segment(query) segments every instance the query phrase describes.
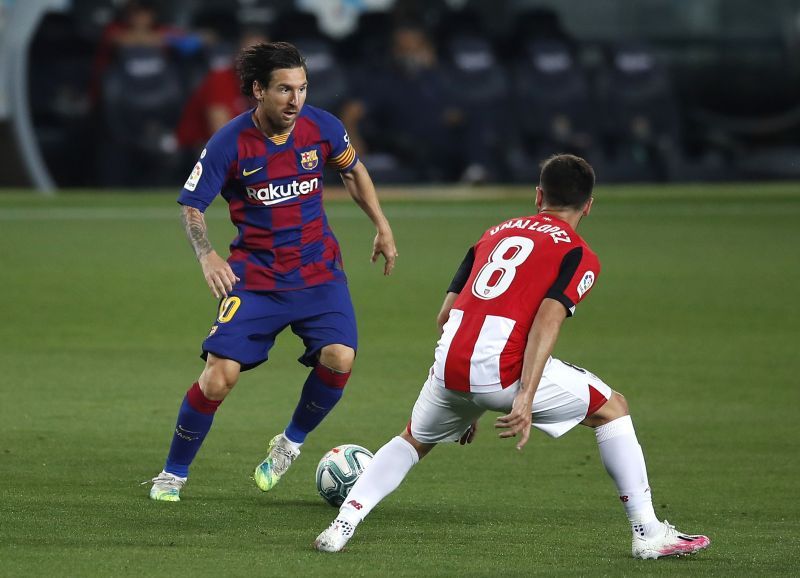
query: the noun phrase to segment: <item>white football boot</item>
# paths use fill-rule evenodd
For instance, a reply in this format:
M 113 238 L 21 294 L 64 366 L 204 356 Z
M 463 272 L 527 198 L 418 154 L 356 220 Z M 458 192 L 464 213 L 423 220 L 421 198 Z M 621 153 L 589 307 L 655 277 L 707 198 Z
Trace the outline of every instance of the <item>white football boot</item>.
M 353 535 L 355 531 L 355 526 L 347 521 L 338 518 L 333 521 L 329 527 L 318 536 L 314 543 L 314 548 L 319 551 L 324 552 L 338 552 L 342 550 Z
M 282 434 L 278 434 L 270 441 L 267 456 L 256 468 L 253 477 L 259 489 L 265 492 L 269 491 L 276 485 L 292 464 L 295 459 L 300 455 L 300 451 L 292 448 L 288 439 Z
M 632 554 L 634 558 L 653 559 L 670 556 L 677 556 L 693 554 L 710 546 L 710 539 L 703 535 L 691 535 L 680 532 L 664 519 L 656 535 L 646 538 L 634 534 L 632 541 Z
M 180 491 L 186 482 L 187 478 L 177 476 L 168 472 L 162 471 L 159 475 L 149 481 L 142 484 L 153 483 L 149 495 L 150 499 L 158 501 L 168 501 L 175 502 L 180 501 Z

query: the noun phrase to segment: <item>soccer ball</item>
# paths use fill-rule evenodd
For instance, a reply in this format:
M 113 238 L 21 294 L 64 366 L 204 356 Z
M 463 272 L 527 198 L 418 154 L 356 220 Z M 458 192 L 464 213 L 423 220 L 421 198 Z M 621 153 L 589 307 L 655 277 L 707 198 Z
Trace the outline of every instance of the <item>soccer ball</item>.
M 335 507 L 341 506 L 353 485 L 373 459 L 373 454 L 362 446 L 351 444 L 345 444 L 333 448 L 323 456 L 318 465 L 316 472 L 316 483 L 318 492 L 326 502 Z

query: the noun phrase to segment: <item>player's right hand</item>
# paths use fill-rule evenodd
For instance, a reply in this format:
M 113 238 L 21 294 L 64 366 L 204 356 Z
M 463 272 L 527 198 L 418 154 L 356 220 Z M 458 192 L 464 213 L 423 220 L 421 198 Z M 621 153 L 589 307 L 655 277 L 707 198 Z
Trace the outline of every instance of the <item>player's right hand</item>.
M 511 413 L 498 417 L 495 422 L 495 428 L 506 430 L 500 433 L 499 437 L 503 438 L 516 437 L 519 435 L 520 439 L 516 445 L 517 450 L 522 450 L 529 438 L 532 424 L 531 397 L 526 391 L 519 391 L 513 401 Z
M 227 297 L 228 293 L 232 291 L 233 287 L 240 279 L 235 275 L 227 262 L 218 255 L 214 250 L 199 259 L 206 282 L 215 298 Z

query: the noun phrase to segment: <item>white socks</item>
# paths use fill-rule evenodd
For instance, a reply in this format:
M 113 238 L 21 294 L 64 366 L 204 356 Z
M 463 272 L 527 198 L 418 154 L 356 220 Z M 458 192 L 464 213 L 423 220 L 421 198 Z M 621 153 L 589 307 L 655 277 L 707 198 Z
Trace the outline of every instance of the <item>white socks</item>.
M 283 436 L 285 440 L 285 445 L 291 449 L 299 454 L 302 446 L 303 442 L 298 443 L 291 440 L 287 437 L 284 430 Z
M 416 450 L 412 445 L 400 436 L 396 436 L 378 450 L 373 459 L 350 492 L 341 508 L 337 518 L 345 521 L 355 526 L 384 498 L 398 487 L 410 470 L 419 460 Z
M 631 417 L 627 415 L 595 428 L 595 432 L 602 461 L 607 471 L 617 486 L 618 492 L 633 530 L 639 537 L 645 537 L 660 525 L 653 509 L 652 500 L 643 453 L 636 436 Z
M 637 536 L 645 538 L 662 527 L 654 512 L 644 458 L 630 416 L 625 416 L 594 429 L 602 462 L 615 484 L 633 530 Z M 379 502 L 397 488 L 411 469 L 420 460 L 414 447 L 400 436 L 396 436 L 378 450 L 373 460 L 352 489 L 341 508 L 337 518 L 356 526 L 364 519 Z

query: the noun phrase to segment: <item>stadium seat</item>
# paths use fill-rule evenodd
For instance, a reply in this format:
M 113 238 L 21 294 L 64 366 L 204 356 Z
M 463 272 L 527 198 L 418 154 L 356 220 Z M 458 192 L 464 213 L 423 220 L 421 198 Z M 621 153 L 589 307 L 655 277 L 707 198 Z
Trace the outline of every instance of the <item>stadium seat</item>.
M 588 76 L 579 64 L 568 44 L 558 39 L 542 40 L 533 39 L 526 44 L 514 65 L 513 84 L 513 126 L 516 130 L 516 145 L 510 155 L 509 161 L 512 180 L 527 182 L 535 175 L 537 160 L 558 152 L 574 153 L 588 158 L 594 156 L 595 130 L 593 115 L 593 105 Z
M 236 14 L 221 6 L 210 5 L 186 15 L 185 19 L 190 20 L 192 33 L 188 37 L 192 43 L 183 44 L 179 41 L 171 50 L 181 76 L 184 92 L 189 94 L 204 80 L 210 69 L 226 66 L 232 61 L 236 52 L 240 28 Z M 200 39 L 200 47 L 194 44 Z
M 464 32 L 452 35 L 447 41 L 445 46 L 444 71 L 456 99 L 456 103 L 466 116 L 464 123 L 464 136 L 468 143 L 466 149 L 468 153 L 467 165 L 475 175 L 463 175 L 466 180 L 476 180 L 498 179 L 504 171 L 501 167 L 503 158 L 500 133 L 508 120 L 509 88 L 510 83 L 507 72 L 495 56 L 492 46 L 486 38 L 475 33 Z
M 172 134 L 183 100 L 180 78 L 167 53 L 157 48 L 142 46 L 121 48 L 114 64 L 105 76 L 103 84 L 103 109 L 106 128 L 113 147 L 104 147 L 111 157 L 104 160 L 106 182 L 117 185 L 132 185 L 174 184 L 174 178 L 168 169 L 174 161 L 168 138 Z
M 351 69 L 366 69 L 379 68 L 385 66 L 388 60 L 391 42 L 392 16 L 389 12 L 363 12 L 359 15 L 356 31 L 341 42 L 341 54 L 343 59 Z
M 461 103 L 470 106 L 483 106 L 491 104 L 502 104 L 508 96 L 509 81 L 505 70 L 496 58 L 491 45 L 485 38 L 474 35 L 458 35 L 449 40 L 445 49 L 446 53 L 447 75 Z
M 597 90 L 600 106 L 601 130 L 605 144 L 608 176 L 614 180 L 632 181 L 669 180 L 670 168 L 678 163 L 679 149 L 681 138 L 680 117 L 669 74 L 651 49 L 640 43 L 621 43 L 610 49 L 606 66 L 602 68 L 598 76 Z
M 93 156 L 91 133 L 89 89 L 93 48 L 92 44 L 78 34 L 75 19 L 71 14 L 50 12 L 46 15 L 40 23 L 31 43 L 28 66 L 28 89 L 30 109 L 38 141 L 45 161 L 54 179 L 59 186 L 74 186 L 92 184 L 92 175 L 85 170 L 84 160 Z

